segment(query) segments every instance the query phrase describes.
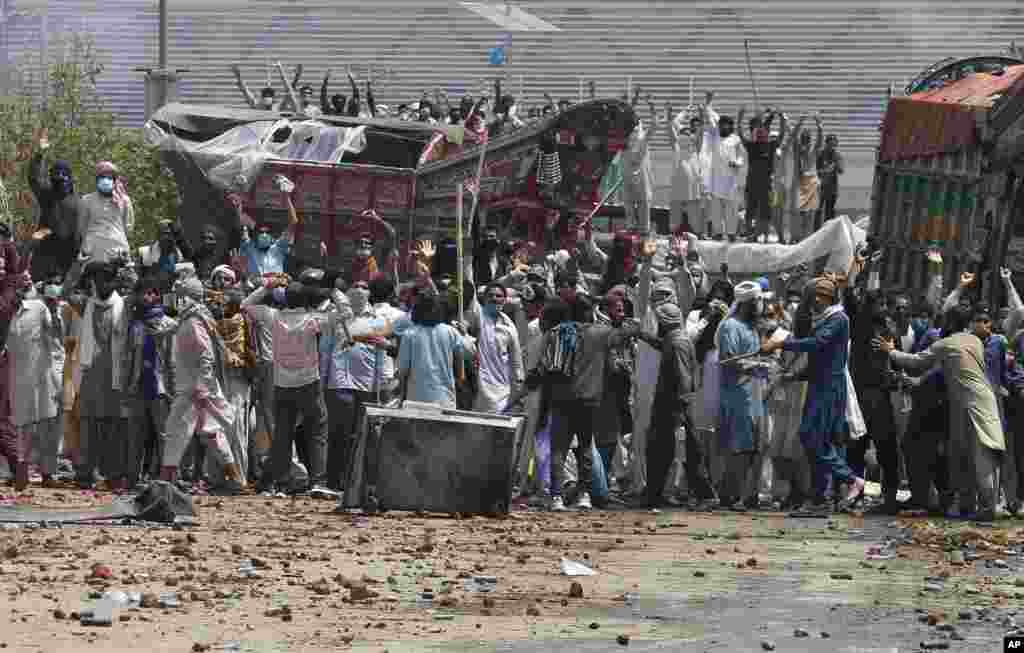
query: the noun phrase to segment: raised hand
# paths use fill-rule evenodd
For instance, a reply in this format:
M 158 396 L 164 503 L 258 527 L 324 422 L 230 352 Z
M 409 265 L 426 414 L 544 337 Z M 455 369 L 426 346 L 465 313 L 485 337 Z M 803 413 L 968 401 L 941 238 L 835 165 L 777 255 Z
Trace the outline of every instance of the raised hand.
M 418 256 L 426 260 L 432 259 L 436 253 L 436 249 L 431 239 L 417 240 L 416 252 Z
M 963 272 L 960 276 L 959 284 L 961 288 L 966 288 L 970 286 L 975 282 L 976 276 L 974 273 L 967 272 Z
M 321 258 L 327 258 L 328 248 L 325 242 L 321 241 L 319 244 L 319 250 Z
M 647 239 L 641 243 L 641 256 L 646 259 L 652 258 L 657 253 L 657 245 L 655 240 Z
M 1005 282 L 1009 282 L 1012 277 L 1012 272 L 1009 268 L 1001 267 L 1000 270 L 1000 275 L 1001 279 Z

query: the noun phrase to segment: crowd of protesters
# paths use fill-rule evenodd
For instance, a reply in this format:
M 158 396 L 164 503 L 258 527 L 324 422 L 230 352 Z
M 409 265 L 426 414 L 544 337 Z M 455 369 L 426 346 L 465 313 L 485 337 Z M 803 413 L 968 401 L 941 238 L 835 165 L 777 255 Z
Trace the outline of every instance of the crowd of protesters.
M 29 172 L 42 215 L 38 231 L 0 234 L 0 332 L 5 340 L 0 383 L 0 446 L 22 490 L 35 464 L 45 485 L 57 484 L 60 454 L 71 460 L 77 485 L 125 491 L 151 478 L 180 483 L 196 492 L 339 495 L 349 486 L 364 405 L 408 401 L 481 412 L 524 414 L 527 421 L 514 469 L 518 503 L 560 510 L 629 506 L 743 510 L 774 507 L 810 514 L 866 507 L 866 478 L 882 482 L 878 511 L 923 510 L 984 520 L 1022 509 L 1012 415 L 1021 410 L 1024 374 L 1012 354 L 1024 343 L 1024 307 L 1005 269 L 999 272 L 1008 302 L 1004 311 L 977 301 L 971 274 L 943 301 L 938 266 L 926 299 L 916 304 L 907 293 L 879 288 L 879 247 L 860 248 L 847 271 L 812 276 L 804 266 L 767 279 L 732 280 L 728 268 L 706 270 L 698 236 L 798 240 L 832 217 L 842 158 L 817 121 L 817 137 L 778 111 L 760 112 L 748 122 L 716 113 L 710 93 L 703 106 L 665 112 L 677 145 L 672 192 L 674 231 L 662 262 L 649 229 L 648 181 L 640 177 L 633 230 L 617 232 L 606 250 L 582 229 L 571 243 L 551 248 L 511 239 L 494 225 L 477 228 L 464 285 L 457 284 L 455 241 L 417 241 L 403 260 L 393 228 L 370 210 L 354 219 L 355 263 L 343 274 L 312 268 L 285 275 L 300 216 L 292 202 L 290 181 L 277 179 L 291 218 L 285 233 L 247 224 L 240 201 L 238 243 L 207 226 L 192 243 L 176 222 L 163 222 L 146 247 L 129 248 L 134 206 L 113 162 L 96 165 L 95 192 L 78 196 L 66 164 L 50 162 L 45 135 L 37 138 Z M 325 78 L 320 110 L 360 114 L 364 109 L 353 79 L 352 97 L 329 97 Z M 491 126 L 515 119 L 514 98 L 488 117 Z M 645 130 L 658 128 L 652 105 L 651 120 L 630 137 L 630 146 L 646 150 Z M 288 93 L 295 106 L 311 107 L 309 87 Z M 436 104 L 419 104 L 419 120 L 440 120 Z M 863 415 L 865 429 L 851 429 L 853 413 Z M 367 87 L 367 110 L 378 112 Z

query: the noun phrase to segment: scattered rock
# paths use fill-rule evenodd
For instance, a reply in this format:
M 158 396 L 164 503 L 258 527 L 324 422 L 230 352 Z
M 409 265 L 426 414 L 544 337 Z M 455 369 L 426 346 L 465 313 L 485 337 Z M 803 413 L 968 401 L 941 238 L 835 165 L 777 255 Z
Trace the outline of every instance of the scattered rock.
M 211 649 L 210 645 L 198 643 L 194 643 L 192 649 L 193 653 L 203 653 Z
M 831 637 L 830 633 L 826 631 L 822 631 L 819 636 L 823 639 L 827 639 Z
M 795 628 L 793 634 L 793 636 L 797 638 L 804 638 L 809 637 L 809 632 L 805 630 L 800 628 Z
M 321 580 L 311 585 L 309 589 L 318 595 L 324 596 L 328 595 L 332 593 L 332 589 L 329 583 L 325 579 L 321 579 Z
M 55 609 L 53 612 L 53 617 L 58 620 L 64 620 L 67 616 L 63 610 L 59 609 Z
M 698 578 L 702 578 L 706 576 L 705 572 L 700 570 L 695 570 L 693 576 Z
M 589 628 L 592 630 L 596 630 L 600 628 L 600 624 L 596 622 L 593 622 L 589 624 Z
M 92 565 L 92 567 L 89 578 L 92 579 L 101 579 L 105 580 L 113 577 L 113 573 L 110 567 L 99 563 Z
M 774 642 L 766 640 L 761 641 L 761 646 L 762 650 L 767 651 L 776 651 L 776 646 Z
M 752 557 L 747 559 L 746 564 L 747 567 L 751 567 L 752 568 L 757 567 L 758 562 L 756 558 Z
M 365 584 L 353 583 L 349 589 L 349 600 L 354 601 L 364 601 L 376 598 L 380 595 L 376 592 L 367 588 Z
M 495 600 L 490 597 L 484 597 L 483 604 L 485 608 L 490 609 L 495 607 Z
M 966 620 L 971 620 L 976 616 L 973 610 L 969 608 L 964 608 L 959 610 L 958 615 L 958 619 L 968 621 Z
M 16 559 L 19 555 L 19 550 L 17 546 L 13 545 L 8 545 L 4 550 L 4 559 Z
M 853 575 L 849 573 L 843 572 L 835 572 L 830 574 L 830 578 L 834 580 L 853 580 Z
M 237 555 L 242 555 L 244 551 L 242 546 L 236 543 L 232 545 L 231 550 L 232 554 Z
M 1009 567 L 1008 563 L 1004 560 L 1000 559 L 996 559 L 992 561 L 992 566 L 996 568 L 1002 569 L 1006 569 Z
M 628 635 L 619 634 L 616 639 L 617 643 L 622 646 L 629 646 L 630 639 Z
M 945 650 L 949 648 L 949 642 L 945 641 L 931 641 L 927 642 L 921 642 L 920 648 L 924 650 Z
M 923 590 L 924 592 L 941 593 L 944 589 L 942 585 L 937 583 L 925 583 Z
M 570 587 L 569 592 L 569 598 L 579 599 L 584 597 L 584 593 L 582 585 L 578 582 L 573 582 Z
M 950 555 L 950 564 L 956 566 L 962 566 L 966 564 L 966 559 L 962 551 L 953 551 Z
M 539 609 L 534 605 L 530 605 L 526 610 L 526 615 L 533 617 L 539 617 L 540 615 Z
M 154 609 L 160 607 L 160 601 L 158 595 L 152 592 L 142 593 L 140 604 L 141 608 Z
M 930 626 L 935 626 L 940 623 L 944 621 L 946 616 L 944 612 L 932 612 L 927 615 L 926 619 L 926 623 Z

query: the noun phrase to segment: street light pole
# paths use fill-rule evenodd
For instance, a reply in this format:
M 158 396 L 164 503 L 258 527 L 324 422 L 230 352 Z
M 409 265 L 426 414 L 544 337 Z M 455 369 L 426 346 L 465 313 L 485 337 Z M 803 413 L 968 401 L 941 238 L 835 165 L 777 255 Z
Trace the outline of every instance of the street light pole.
M 168 0 L 158 0 L 158 13 L 159 17 L 158 34 L 158 65 L 157 69 L 149 68 L 136 68 L 137 71 L 146 73 L 145 86 L 145 114 L 147 121 L 157 109 L 167 104 L 176 101 L 178 94 L 178 81 L 180 73 L 188 72 L 187 69 L 170 70 L 168 59 L 168 13 L 167 8 Z

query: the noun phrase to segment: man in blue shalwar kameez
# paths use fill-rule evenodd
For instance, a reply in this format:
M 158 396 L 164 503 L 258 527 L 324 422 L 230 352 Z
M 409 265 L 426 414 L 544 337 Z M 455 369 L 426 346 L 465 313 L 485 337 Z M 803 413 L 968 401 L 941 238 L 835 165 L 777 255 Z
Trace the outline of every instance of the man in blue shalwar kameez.
M 720 496 L 722 506 L 740 511 L 747 507 L 758 507 L 757 492 L 762 449 L 761 435 L 754 420 L 764 414 L 763 400 L 755 395 L 754 377 L 767 371 L 766 363 L 751 357 L 729 361 L 738 357 L 759 353 L 760 341 L 755 324 L 762 311 L 762 287 L 754 282 L 744 282 L 737 285 L 734 292 L 735 299 L 729 317 L 722 322 L 716 335 L 721 365 L 720 387 L 719 444 L 726 461 Z
M 800 438 L 805 450 L 812 470 L 813 502 L 810 508 L 816 512 L 827 512 L 826 494 L 830 477 L 847 484 L 845 504 L 857 497 L 864 488 L 864 479 L 857 477 L 837 450 L 834 442 L 845 437 L 848 431 L 847 413 L 848 385 L 846 370 L 848 361 L 850 334 L 849 320 L 836 300 L 836 284 L 829 278 L 820 278 L 815 281 L 815 303 L 811 336 L 804 338 L 789 338 L 783 342 L 769 341 L 762 346 L 762 351 L 769 353 L 777 349 L 808 354 L 808 384 L 803 416 L 800 428 Z

